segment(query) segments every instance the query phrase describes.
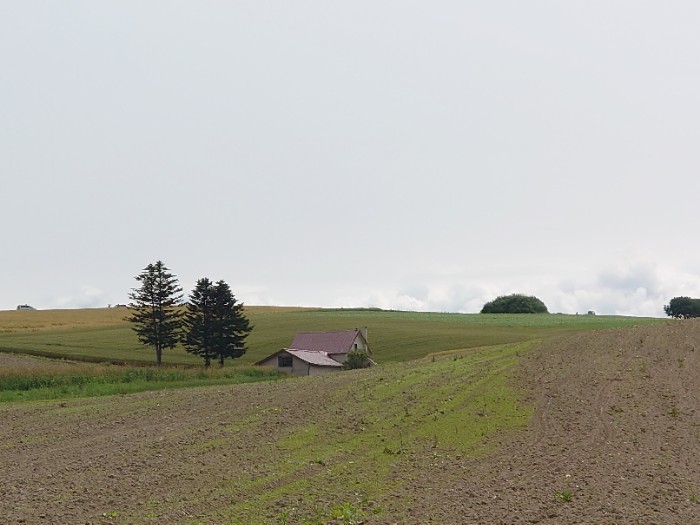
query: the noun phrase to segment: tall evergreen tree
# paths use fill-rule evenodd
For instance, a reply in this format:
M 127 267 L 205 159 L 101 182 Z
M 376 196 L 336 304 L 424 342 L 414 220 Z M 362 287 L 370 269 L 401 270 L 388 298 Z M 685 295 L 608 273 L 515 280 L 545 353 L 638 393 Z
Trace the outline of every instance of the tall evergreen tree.
M 184 330 L 182 340 L 183 344 L 188 352 L 203 357 L 206 367 L 210 366 L 212 359 L 216 358 L 217 354 L 214 348 L 215 340 L 215 288 L 212 282 L 206 277 L 198 280 L 189 298 L 183 324 Z
M 187 304 L 187 311 L 185 315 L 182 341 L 188 352 L 203 357 L 206 367 L 210 366 L 212 359 L 218 359 L 220 366 L 224 366 L 225 358 L 239 358 L 246 353 L 245 341 L 248 335 L 253 329 L 243 311 L 243 304 L 236 301 L 228 284 L 222 280 L 214 284 L 207 277 L 198 280 Z
M 214 287 L 214 349 L 218 357 L 220 364 L 223 368 L 225 358 L 238 358 L 243 356 L 246 351 L 245 340 L 253 328 L 244 312 L 244 304 L 237 302 L 228 284 L 224 280 L 219 280 Z
M 156 362 L 159 367 L 162 362 L 162 353 L 164 348 L 173 348 L 178 343 L 181 324 L 181 312 L 180 307 L 182 299 L 182 289 L 178 284 L 176 276 L 160 261 L 150 264 L 135 278 L 141 286 L 133 289 L 129 296 L 132 302 L 129 306 L 133 313 L 126 319 L 135 324 L 133 328 L 141 343 L 154 347 L 156 351 Z

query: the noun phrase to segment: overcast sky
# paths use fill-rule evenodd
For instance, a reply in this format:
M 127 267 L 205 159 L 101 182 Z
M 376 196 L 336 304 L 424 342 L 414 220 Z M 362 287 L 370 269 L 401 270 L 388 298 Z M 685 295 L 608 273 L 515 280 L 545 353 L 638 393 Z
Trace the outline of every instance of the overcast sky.
M 124 303 L 142 267 L 161 258 L 188 291 L 199 277 L 227 280 L 239 300 L 251 305 L 365 306 L 432 311 L 477 312 L 489 299 L 514 292 L 537 295 L 552 311 L 663 316 L 662 306 L 675 295 L 700 296 L 700 245 L 696 237 L 700 188 L 700 3 L 689 1 L 320 1 L 0 1 L 0 143 L 1 219 L 0 310 L 27 303 L 39 308 L 72 308 Z

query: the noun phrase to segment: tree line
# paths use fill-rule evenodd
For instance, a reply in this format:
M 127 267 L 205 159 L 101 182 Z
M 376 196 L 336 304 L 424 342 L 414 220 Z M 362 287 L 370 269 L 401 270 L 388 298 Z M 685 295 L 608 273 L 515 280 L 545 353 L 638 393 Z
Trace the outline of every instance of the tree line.
M 684 296 L 679 296 L 671 299 L 668 305 L 664 305 L 664 312 L 671 317 L 684 319 L 691 318 L 700 317 L 700 299 L 696 299 Z
M 207 368 L 215 359 L 222 367 L 226 358 L 239 358 L 246 353 L 245 340 L 253 328 L 243 311 L 244 305 L 236 300 L 228 284 L 222 280 L 214 282 L 205 277 L 198 280 L 183 308 L 183 295 L 176 276 L 160 260 L 146 266 L 135 279 L 141 284 L 129 294 L 131 314 L 127 319 L 131 322 L 140 342 L 155 349 L 157 366 L 161 366 L 163 350 L 182 344 L 188 352 L 202 357 Z

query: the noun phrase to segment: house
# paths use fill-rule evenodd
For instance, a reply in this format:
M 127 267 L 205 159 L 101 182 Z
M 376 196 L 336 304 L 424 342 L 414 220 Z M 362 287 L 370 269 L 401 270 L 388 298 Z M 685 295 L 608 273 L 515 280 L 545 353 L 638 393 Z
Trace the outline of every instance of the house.
M 254 364 L 262 366 L 274 366 L 281 372 L 299 375 L 318 375 L 342 370 L 345 361 L 349 352 L 355 350 L 365 350 L 371 357 L 371 351 L 367 339 L 367 328 L 341 331 L 300 333 L 296 335 L 290 346 L 282 349 Z

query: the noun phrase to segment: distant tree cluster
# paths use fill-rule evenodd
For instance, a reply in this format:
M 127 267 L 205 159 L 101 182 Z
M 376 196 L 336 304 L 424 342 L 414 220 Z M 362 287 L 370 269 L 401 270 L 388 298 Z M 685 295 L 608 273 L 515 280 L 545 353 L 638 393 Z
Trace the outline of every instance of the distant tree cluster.
M 481 313 L 492 314 L 503 314 L 507 313 L 514 314 L 527 313 L 525 314 L 548 313 L 547 307 L 541 300 L 536 297 L 519 294 L 512 294 L 505 296 L 500 296 L 492 301 L 486 303 L 482 308 Z
M 218 359 L 220 366 L 224 366 L 224 358 L 240 358 L 245 352 L 245 340 L 252 328 L 243 312 L 243 303 L 237 303 L 227 283 L 221 280 L 213 284 L 207 277 L 198 280 L 186 306 L 187 310 L 184 319 L 184 331 L 182 341 L 188 352 L 201 356 L 204 360 L 205 366 L 209 366 L 213 358 Z
M 691 318 L 700 317 L 700 299 L 696 299 L 683 296 L 675 297 L 670 300 L 669 304 L 664 306 L 665 314 L 671 317 L 684 319 Z
M 237 302 L 228 284 L 222 280 L 214 283 L 207 278 L 198 279 L 183 312 L 182 291 L 177 279 L 161 261 L 147 265 L 135 279 L 141 284 L 129 294 L 132 314 L 127 319 L 134 324 L 134 329 L 141 343 L 156 348 L 156 365 L 161 366 L 163 349 L 172 348 L 181 342 L 187 351 L 203 358 L 205 366 L 209 366 L 215 358 L 223 367 L 225 358 L 239 358 L 246 353 L 245 340 L 253 328 L 243 311 L 243 303 Z

